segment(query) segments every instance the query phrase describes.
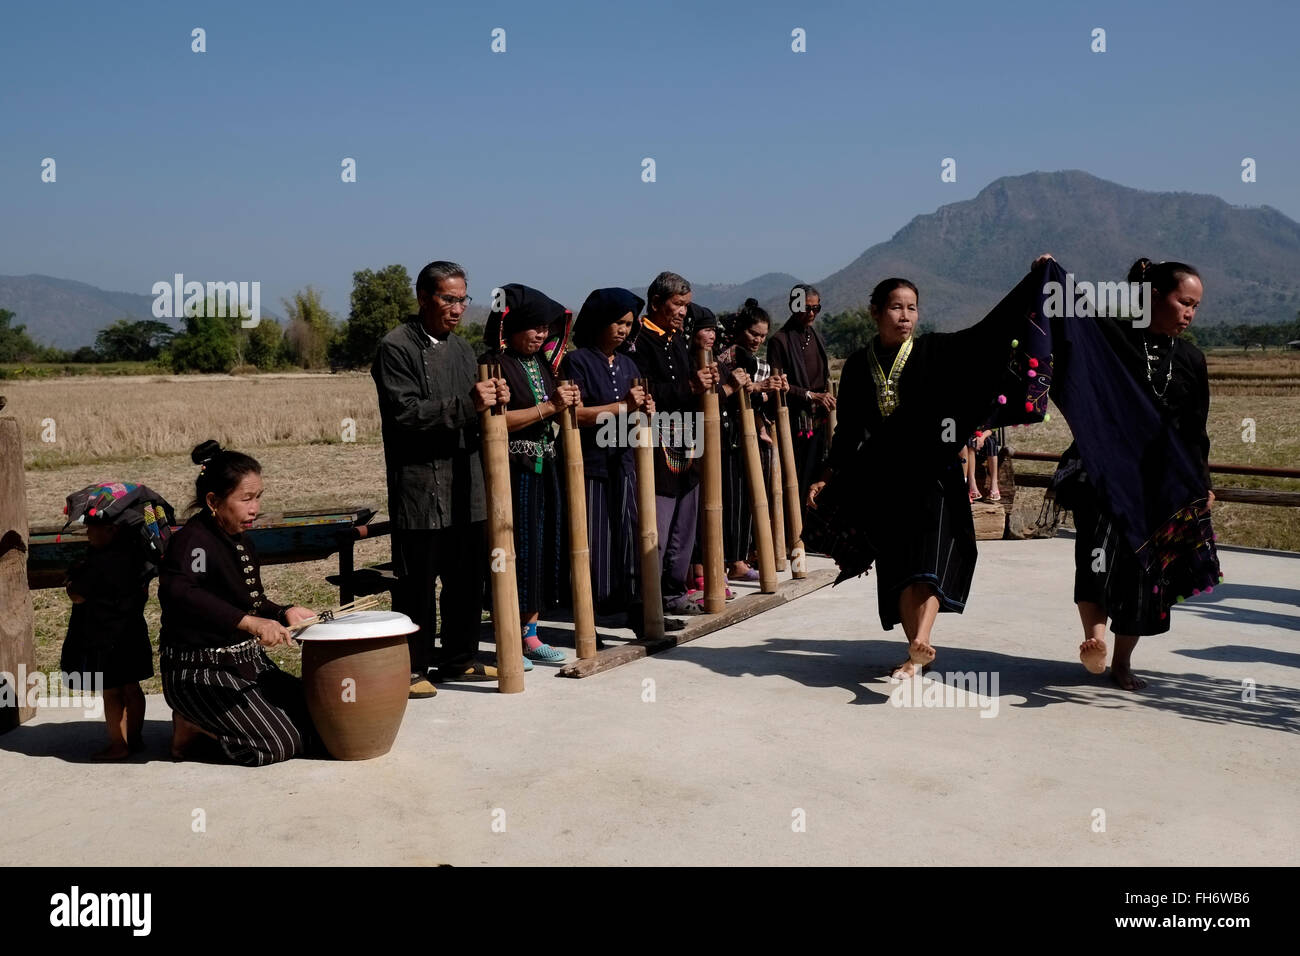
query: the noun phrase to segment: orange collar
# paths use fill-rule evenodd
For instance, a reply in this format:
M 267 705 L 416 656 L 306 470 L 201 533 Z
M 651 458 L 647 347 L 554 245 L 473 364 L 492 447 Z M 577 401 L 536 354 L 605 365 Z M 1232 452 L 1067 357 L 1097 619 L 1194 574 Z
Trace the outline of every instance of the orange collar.
M 647 315 L 642 318 L 642 325 L 647 328 L 659 337 L 671 337 L 672 332 L 661 328 L 651 321 Z

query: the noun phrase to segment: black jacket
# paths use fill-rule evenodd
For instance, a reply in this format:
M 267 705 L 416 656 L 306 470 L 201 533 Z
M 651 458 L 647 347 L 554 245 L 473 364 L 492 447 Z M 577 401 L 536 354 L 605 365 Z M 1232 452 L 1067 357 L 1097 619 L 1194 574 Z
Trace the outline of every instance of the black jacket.
M 377 388 L 385 455 L 389 516 L 396 530 L 438 529 L 487 519 L 478 420 L 470 393 L 478 377 L 473 351 L 464 339 L 454 334 L 434 345 L 424 331 L 419 316 L 414 316 L 382 339 L 371 372 Z
M 162 609 L 160 647 L 197 648 L 231 646 L 249 639 L 249 634 L 238 630 L 237 624 L 246 614 L 283 621 L 286 607 L 270 600 L 264 593 L 253 545 L 247 535 L 231 536 L 222 530 L 211 513 L 205 510 L 191 518 L 167 543 L 160 570 L 159 598 Z

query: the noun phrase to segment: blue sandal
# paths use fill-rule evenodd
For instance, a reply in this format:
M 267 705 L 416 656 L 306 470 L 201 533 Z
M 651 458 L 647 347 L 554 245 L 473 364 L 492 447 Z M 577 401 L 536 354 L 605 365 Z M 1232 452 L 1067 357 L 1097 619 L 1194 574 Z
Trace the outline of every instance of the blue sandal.
M 532 649 L 524 649 L 524 657 L 529 660 L 547 663 L 561 663 L 565 661 L 565 656 L 563 652 L 543 642 L 539 647 Z

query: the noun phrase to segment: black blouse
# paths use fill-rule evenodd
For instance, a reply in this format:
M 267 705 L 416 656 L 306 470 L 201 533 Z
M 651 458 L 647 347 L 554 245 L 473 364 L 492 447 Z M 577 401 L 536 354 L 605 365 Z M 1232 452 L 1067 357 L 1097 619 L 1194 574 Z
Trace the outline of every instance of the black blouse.
M 246 614 L 284 622 L 285 606 L 271 601 L 264 593 L 253 543 L 246 534 L 231 536 L 221 528 L 211 513 L 205 510 L 191 518 L 167 543 L 160 570 L 159 600 L 162 608 L 160 646 L 199 648 L 231 646 L 248 640 L 250 636 L 238 629 L 238 623 Z

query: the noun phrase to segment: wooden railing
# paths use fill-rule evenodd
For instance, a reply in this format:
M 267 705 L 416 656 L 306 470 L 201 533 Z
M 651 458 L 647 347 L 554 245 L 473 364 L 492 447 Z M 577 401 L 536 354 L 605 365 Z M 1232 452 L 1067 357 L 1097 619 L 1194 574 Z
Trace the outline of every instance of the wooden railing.
M 1214 486 L 1213 490 L 1216 501 L 1292 507 L 1300 507 L 1300 492 L 1263 489 Z M 1290 479 L 1300 479 L 1300 470 L 1258 466 L 1219 464 L 1213 463 L 1209 465 L 1211 473 Z M 1052 479 L 1049 474 L 1027 472 L 1015 474 L 1016 485 L 1028 487 L 1047 487 Z M 1052 463 L 1059 463 L 1060 455 L 1033 452 L 1011 451 L 1012 459 Z

